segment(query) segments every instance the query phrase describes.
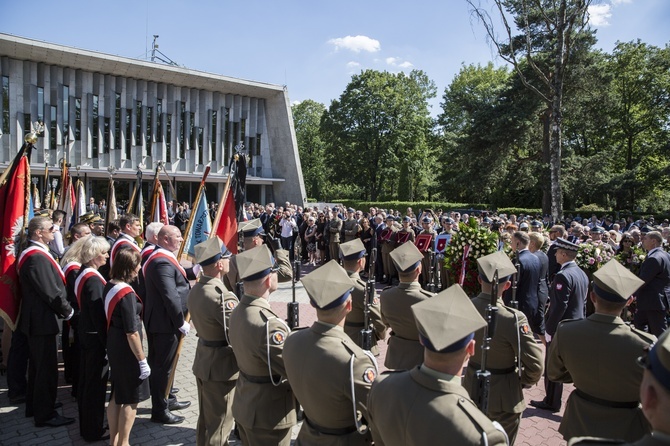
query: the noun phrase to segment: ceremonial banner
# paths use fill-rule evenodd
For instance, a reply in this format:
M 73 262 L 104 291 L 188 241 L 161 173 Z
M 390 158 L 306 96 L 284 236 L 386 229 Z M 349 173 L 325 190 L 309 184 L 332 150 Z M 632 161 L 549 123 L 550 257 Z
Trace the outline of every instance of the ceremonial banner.
M 169 220 L 166 200 L 163 188 L 161 182 L 157 181 L 155 188 L 155 192 L 153 197 L 154 201 L 152 205 L 153 213 L 152 222 L 160 222 L 166 225 L 169 225 Z M 203 240 L 203 241 L 209 236 L 209 232 Z M 211 228 L 211 222 L 210 224 L 210 230 Z
M 0 184 L 0 232 L 0 315 L 11 330 L 15 330 L 18 319 L 20 307 L 20 298 L 18 286 L 18 272 L 16 268 L 16 244 L 20 233 L 27 227 L 30 201 L 30 168 L 25 144 L 8 168 Z
M 203 191 L 195 209 L 191 213 L 192 224 L 190 226 L 190 231 L 185 236 L 186 240 L 185 244 L 187 253 L 192 256 L 195 256 L 195 246 L 200 243 L 205 241 L 210 237 L 212 230 L 212 225 L 208 211 L 207 200 L 204 191 Z
M 424 252 L 428 251 L 431 247 L 432 235 L 430 234 L 419 234 L 418 236 L 417 234 L 415 241 L 415 245 L 420 252 Z
M 220 217 L 214 234 L 218 236 L 223 241 L 226 246 L 233 254 L 237 253 L 238 228 L 237 215 L 233 194 L 229 190 L 220 206 L 222 208 L 220 211 Z
M 73 224 L 78 223 L 81 216 L 87 213 L 86 206 L 87 205 L 84 184 L 80 179 L 77 178 L 76 185 L 75 203 L 73 211 Z
M 107 201 L 107 208 L 105 220 L 105 231 L 107 231 L 108 226 L 108 222 L 118 220 L 119 217 L 118 214 L 115 192 L 114 179 L 110 178 L 108 186 Z
M 435 240 L 435 252 L 438 253 L 444 253 L 445 249 L 449 246 L 451 240 L 452 234 L 444 233 L 440 233 L 442 234 L 438 234 Z

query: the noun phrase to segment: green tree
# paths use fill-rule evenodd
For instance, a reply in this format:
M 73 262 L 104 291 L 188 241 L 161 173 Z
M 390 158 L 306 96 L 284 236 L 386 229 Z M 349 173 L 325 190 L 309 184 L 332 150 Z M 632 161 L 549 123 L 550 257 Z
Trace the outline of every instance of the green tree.
M 431 161 L 431 153 L 427 142 L 433 123 L 428 111 L 428 100 L 436 95 L 435 84 L 421 71 L 414 70 L 410 74 L 382 72 L 374 70 L 366 70 L 354 76 L 338 100 L 334 100 L 323 117 L 321 124 L 324 139 L 327 143 L 327 164 L 333 168 L 333 181 L 348 185 L 350 191 L 359 197 L 375 200 L 382 196 L 386 198 L 397 198 L 398 178 L 401 162 L 407 164 L 408 172 L 414 186 L 420 187 L 421 183 L 417 178 Z
M 292 110 L 297 142 L 302 170 L 307 196 L 318 200 L 323 198 L 322 194 L 327 182 L 327 172 L 325 160 L 325 145 L 321 136 L 320 127 L 320 121 L 326 109 L 323 104 L 310 100 L 305 100 L 296 105 L 292 106 Z

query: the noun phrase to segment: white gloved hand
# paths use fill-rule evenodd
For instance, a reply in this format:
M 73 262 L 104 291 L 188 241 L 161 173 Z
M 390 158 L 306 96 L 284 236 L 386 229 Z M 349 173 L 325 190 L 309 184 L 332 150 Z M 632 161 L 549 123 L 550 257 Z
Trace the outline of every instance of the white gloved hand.
M 202 266 L 199 264 L 194 264 L 192 268 L 192 271 L 197 278 L 202 271 Z
M 186 336 L 189 332 L 191 327 L 189 322 L 184 322 L 184 324 L 178 330 Z
M 146 357 L 145 359 L 139 361 L 140 370 L 140 374 L 139 378 L 143 380 L 149 377 L 151 373 L 151 369 L 149 365 L 148 364 Z

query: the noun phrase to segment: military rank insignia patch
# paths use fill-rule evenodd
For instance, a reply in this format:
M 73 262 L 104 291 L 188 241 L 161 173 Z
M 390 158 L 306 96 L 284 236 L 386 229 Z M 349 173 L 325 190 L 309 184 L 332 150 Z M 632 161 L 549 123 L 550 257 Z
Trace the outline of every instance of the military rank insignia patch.
M 284 343 L 285 339 L 285 334 L 281 331 L 275 331 L 271 333 L 270 337 L 272 341 L 273 344 L 277 345 L 281 345 Z
M 236 306 L 236 302 L 233 300 L 229 300 L 225 302 L 226 309 L 231 310 L 233 310 Z
M 561 289 L 562 291 L 563 285 L 562 283 L 561 283 L 557 283 L 556 286 L 556 290 L 560 291 Z
M 370 384 L 375 380 L 377 373 L 375 369 L 371 367 L 370 367 L 366 369 L 365 370 L 363 374 L 363 379 L 365 382 Z
M 530 331 L 530 329 L 528 325 L 527 324 L 523 324 L 520 328 L 521 333 L 526 334 L 528 334 Z
M 376 295 L 373 299 L 372 305 L 379 305 L 380 301 L 378 297 Z

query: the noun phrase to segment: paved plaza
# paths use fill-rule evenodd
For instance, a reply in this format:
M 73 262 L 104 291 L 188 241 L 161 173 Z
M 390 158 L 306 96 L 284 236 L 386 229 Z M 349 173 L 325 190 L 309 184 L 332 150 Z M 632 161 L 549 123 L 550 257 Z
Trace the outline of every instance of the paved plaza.
M 186 417 L 182 424 L 168 426 L 150 422 L 150 399 L 139 404 L 137 417 L 130 438 L 131 444 L 153 446 L 176 445 L 195 445 L 195 431 L 198 413 L 197 391 L 195 380 L 191 368 L 195 353 L 197 338 L 193 331 L 186 338 L 175 377 L 175 386 L 180 389 L 178 399 L 182 401 L 192 401 L 192 406 L 177 413 Z M 25 404 L 14 405 L 10 404 L 7 395 L 6 376 L 0 376 L 0 445 L 69 445 L 104 444 L 104 442 L 87 443 L 79 435 L 78 423 L 59 428 L 35 427 L 32 418 L 24 418 Z M 529 406 L 524 413 L 516 443 L 519 446 L 546 445 L 551 446 L 566 445 L 557 431 L 563 412 L 552 414 L 545 411 L 537 410 Z M 60 372 L 58 398 L 63 404 L 63 409 L 58 409 L 64 416 L 78 417 L 77 406 L 70 396 L 70 386 L 65 383 Z M 300 304 L 300 326 L 310 326 L 315 319 L 315 311 L 309 304 L 305 291 L 300 283 L 296 287 L 296 297 Z M 286 317 L 286 303 L 292 299 L 291 283 L 284 283 L 271 298 L 272 307 L 280 317 Z M 542 399 L 544 392 L 541 380 L 538 385 L 524 391 L 527 404 L 532 399 Z M 386 347 L 384 343 L 379 359 L 380 369 L 383 369 L 383 360 Z M 564 386 L 564 404 L 573 386 Z M 235 438 L 231 436 L 231 445 L 242 444 Z M 299 429 L 299 425 L 294 428 L 294 439 Z

